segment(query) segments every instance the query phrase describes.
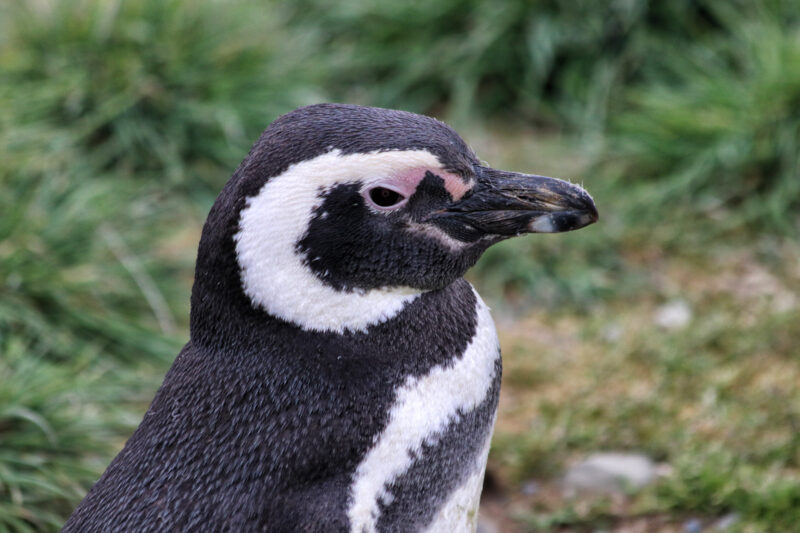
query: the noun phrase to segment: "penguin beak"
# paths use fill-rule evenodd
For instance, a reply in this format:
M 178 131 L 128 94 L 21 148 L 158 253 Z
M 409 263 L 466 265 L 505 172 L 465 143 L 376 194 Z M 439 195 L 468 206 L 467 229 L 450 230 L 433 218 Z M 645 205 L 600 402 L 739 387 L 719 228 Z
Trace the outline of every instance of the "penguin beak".
M 484 167 L 478 167 L 478 182 L 472 193 L 436 216 L 436 222 L 455 238 L 469 242 L 488 235 L 506 238 L 528 233 L 552 233 L 576 230 L 596 222 L 600 216 L 590 195 L 581 187 L 556 178 L 510 172 Z

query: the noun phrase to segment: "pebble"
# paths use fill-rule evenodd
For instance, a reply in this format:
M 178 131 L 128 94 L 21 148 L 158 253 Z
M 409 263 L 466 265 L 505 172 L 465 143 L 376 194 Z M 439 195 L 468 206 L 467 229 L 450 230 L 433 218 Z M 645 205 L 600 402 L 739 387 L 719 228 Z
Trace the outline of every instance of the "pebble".
M 735 525 L 739 520 L 741 516 L 737 513 L 730 513 L 723 516 L 716 521 L 713 526 L 713 529 L 717 531 L 723 531 L 729 529 Z
M 701 533 L 703 529 L 703 526 L 701 521 L 695 518 L 686 521 L 683 525 L 683 529 L 684 533 Z
M 610 493 L 618 493 L 642 488 L 653 481 L 657 476 L 657 468 L 653 461 L 644 455 L 636 453 L 595 453 L 569 468 L 563 477 L 563 487 L 566 493 L 583 492 Z
M 523 483 L 520 490 L 522 494 L 528 496 L 532 496 L 536 494 L 540 491 L 540 484 L 533 480 L 528 480 Z
M 692 310 L 689 304 L 684 300 L 672 300 L 659 307 L 655 312 L 654 321 L 657 326 L 667 330 L 677 330 L 686 327 L 690 322 L 692 318 Z
M 623 333 L 623 329 L 621 325 L 615 323 L 609 325 L 602 330 L 602 336 L 604 340 L 608 343 L 612 344 L 618 342 L 622 337 Z
M 482 515 L 479 515 L 477 524 L 476 533 L 500 533 L 500 529 L 497 523 L 492 519 Z

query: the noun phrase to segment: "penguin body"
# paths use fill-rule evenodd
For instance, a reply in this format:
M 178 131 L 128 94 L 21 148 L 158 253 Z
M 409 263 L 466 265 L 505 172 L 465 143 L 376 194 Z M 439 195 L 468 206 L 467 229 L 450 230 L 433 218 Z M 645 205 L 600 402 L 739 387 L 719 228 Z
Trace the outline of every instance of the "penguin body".
M 404 112 L 325 103 L 296 110 L 275 121 L 260 138 L 215 202 L 202 233 L 192 294 L 191 338 L 174 362 L 138 429 L 70 518 L 62 531 L 308 531 L 312 532 L 473 531 L 499 394 L 501 367 L 499 344 L 488 309 L 462 275 L 489 245 L 522 232 L 574 230 L 598 218 L 590 198 L 579 188 L 554 179 L 504 173 L 483 166 L 452 129 L 433 119 Z

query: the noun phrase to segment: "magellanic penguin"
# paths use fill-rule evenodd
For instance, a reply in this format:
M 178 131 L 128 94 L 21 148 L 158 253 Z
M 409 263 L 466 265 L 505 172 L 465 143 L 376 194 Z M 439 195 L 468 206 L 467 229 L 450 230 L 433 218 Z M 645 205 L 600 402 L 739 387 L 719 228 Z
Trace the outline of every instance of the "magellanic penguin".
M 323 104 L 298 109 L 277 119 L 266 129 L 215 201 L 201 235 L 191 300 L 191 333 L 137 430 L 65 524 L 64 532 L 262 531 L 267 532 L 473 532 L 499 393 L 501 364 L 498 340 L 488 308 L 462 276 L 491 244 L 525 233 L 549 233 L 579 229 L 599 218 L 591 197 L 580 187 L 557 179 L 502 171 L 483 166 L 462 139 L 442 121 L 406 112 L 349 105 Z

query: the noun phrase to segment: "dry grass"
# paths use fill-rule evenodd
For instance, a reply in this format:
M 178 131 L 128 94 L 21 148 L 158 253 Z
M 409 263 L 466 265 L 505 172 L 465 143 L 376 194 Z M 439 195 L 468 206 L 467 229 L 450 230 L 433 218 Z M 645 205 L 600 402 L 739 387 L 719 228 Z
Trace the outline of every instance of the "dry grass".
M 509 503 L 505 509 L 522 517 L 516 526 L 548 523 L 584 530 L 588 524 L 606 524 L 614 531 L 671 531 L 692 511 L 709 520 L 733 508 L 721 495 L 694 495 L 696 508 L 676 512 L 676 490 L 658 487 L 683 487 L 702 491 L 703 483 L 727 483 L 727 493 L 769 489 L 770 484 L 800 483 L 800 448 L 797 435 L 800 428 L 800 360 L 795 356 L 800 345 L 798 289 L 800 285 L 797 244 L 784 243 L 779 252 L 780 262 L 772 265 L 742 248 L 732 248 L 706 259 L 636 254 L 635 267 L 647 272 L 650 287 L 637 297 L 608 301 L 581 314 L 536 310 L 517 323 L 504 322 L 499 330 L 504 351 L 504 379 L 491 468 Z M 661 463 L 664 478 L 641 494 L 604 501 L 565 498 L 558 487 L 558 476 L 569 463 L 588 453 L 607 450 L 642 451 Z M 691 320 L 683 327 L 667 330 L 657 325 L 656 315 L 663 302 L 682 298 L 692 310 Z M 523 496 L 519 487 L 533 479 L 543 487 L 535 496 Z M 746 530 L 760 531 L 756 512 L 741 524 Z M 721 467 L 704 473 L 704 462 Z M 759 482 L 748 483 L 747 476 L 755 472 Z M 722 480 L 701 479 L 717 474 Z M 691 477 L 701 471 L 700 480 Z

